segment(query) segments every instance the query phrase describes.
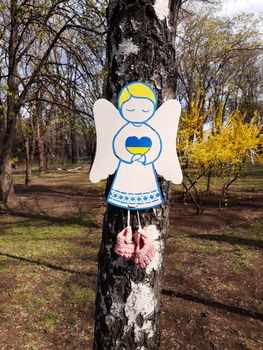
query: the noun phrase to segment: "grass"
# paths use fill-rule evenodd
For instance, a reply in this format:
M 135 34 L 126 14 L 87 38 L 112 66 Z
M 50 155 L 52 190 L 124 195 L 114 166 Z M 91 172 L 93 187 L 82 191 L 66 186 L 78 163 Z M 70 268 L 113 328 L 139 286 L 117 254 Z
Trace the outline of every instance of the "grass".
M 34 217 L 22 220 L 16 217 L 8 216 L 1 217 L 0 236 L 0 252 L 15 255 L 26 258 L 35 259 L 43 259 L 52 263 L 67 259 L 70 260 L 71 255 L 75 258 L 81 258 L 89 254 L 95 254 L 98 248 L 98 242 L 94 242 L 93 237 L 98 233 L 98 229 L 90 227 L 91 219 L 91 215 L 87 214 L 80 219 L 77 216 L 73 217 L 60 218 L 44 217 L 42 218 Z
M 86 174 L 68 174 L 51 172 L 42 178 L 34 177 L 35 184 L 44 192 L 39 194 L 39 207 L 35 208 L 35 200 L 34 195 L 27 197 L 25 203 L 29 206 L 12 209 L 1 207 L 2 211 L 0 219 L 0 349 L 90 349 L 92 342 L 93 314 L 96 288 L 96 259 L 100 241 L 103 208 L 99 208 L 104 187 L 103 183 L 96 186 L 84 181 Z M 241 306 L 259 312 L 263 310 L 260 288 L 256 285 L 260 282 L 260 266 L 262 259 L 263 217 L 253 221 L 241 224 L 233 228 L 210 232 L 189 233 L 180 237 L 172 236 L 167 242 L 168 249 L 166 269 L 167 275 L 165 281 L 168 289 L 181 289 L 183 293 L 196 295 L 211 302 L 219 301 L 228 305 L 240 298 Z M 239 323 L 231 325 L 231 337 L 237 329 L 236 341 L 242 349 L 257 349 L 256 337 L 250 338 L 243 331 L 239 331 Z M 248 187 L 256 185 L 254 180 L 261 172 L 256 170 L 251 180 L 247 177 L 241 180 L 247 181 Z M 23 178 L 19 173 L 16 177 L 16 183 L 22 184 Z M 192 318 L 196 312 L 196 307 L 192 307 Z M 209 318 L 212 318 L 213 310 L 209 309 Z M 76 190 L 79 194 L 73 203 Z M 228 316 L 221 322 L 228 323 Z M 215 321 L 221 316 L 216 314 Z
M 0 286 L 0 314 L 1 320 L 0 333 L 2 328 L 6 331 L 9 337 L 0 339 L 0 348 L 6 347 L 11 349 L 14 343 L 18 344 L 16 348 L 35 349 L 42 349 L 44 344 L 45 348 L 51 349 L 55 343 L 62 344 L 66 342 L 71 349 L 85 349 L 91 340 L 91 334 L 96 282 L 96 256 L 99 246 L 100 227 L 97 223 L 93 207 L 84 208 L 81 213 L 60 214 L 38 213 L 33 212 L 29 216 L 27 211 L 20 210 L 18 214 L 9 212 L 3 206 L 6 213 L 0 216 L 0 273 L 1 277 Z M 56 267 L 56 270 L 49 268 L 50 264 Z M 80 273 L 72 273 L 67 271 L 78 271 Z M 12 254 L 13 258 L 7 257 Z
M 80 335 L 83 338 L 83 334 L 79 333 L 81 328 L 85 330 L 83 343 L 86 347 L 91 338 L 91 331 L 88 327 L 88 323 L 91 324 L 95 294 L 95 278 L 91 277 L 56 271 L 40 266 L 35 267 L 25 263 L 21 263 L 16 267 L 15 274 L 13 269 L 7 274 L 5 270 L 5 276 L 8 276 L 10 285 L 6 285 L 2 296 L 0 314 L 3 320 L 7 322 L 3 324 L 10 334 L 14 334 L 15 339 L 19 342 L 20 346 L 29 346 L 33 338 L 36 343 L 35 346 L 42 348 L 43 344 L 46 344 L 46 348 L 51 349 L 53 345 L 48 346 L 48 337 L 56 338 L 59 343 L 65 339 L 72 337 L 71 344 L 72 350 L 78 347 Z M 11 345 L 13 340 L 11 336 L 5 345 Z M 0 264 L 0 273 L 2 276 L 1 266 Z M 10 266 L 14 262 L 11 259 Z
M 171 279 L 173 275 L 182 280 L 186 290 L 192 290 L 193 295 L 203 296 L 203 298 L 209 301 L 221 301 L 227 304 L 231 303 L 231 299 L 242 298 L 247 308 L 251 307 L 258 311 L 262 312 L 262 301 L 260 296 L 262 273 L 261 269 L 263 238 L 263 217 L 251 222 L 244 223 L 232 228 L 210 233 L 190 234 L 183 237 L 173 237 L 168 240 L 168 244 L 172 252 L 168 259 L 167 265 L 173 267 L 167 278 Z

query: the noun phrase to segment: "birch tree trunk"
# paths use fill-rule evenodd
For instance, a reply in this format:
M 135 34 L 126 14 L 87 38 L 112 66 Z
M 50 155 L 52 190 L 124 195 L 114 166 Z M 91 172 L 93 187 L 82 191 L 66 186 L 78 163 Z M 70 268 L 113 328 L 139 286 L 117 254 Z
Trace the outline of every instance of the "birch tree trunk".
M 127 225 L 127 211 L 108 205 L 104 218 L 102 241 L 99 253 L 98 271 L 98 282 L 96 302 L 94 338 L 94 350 L 143 349 L 158 350 L 160 341 L 160 327 L 159 322 L 160 316 L 164 242 L 168 227 L 169 203 L 169 196 L 170 184 L 160 178 L 159 180 L 164 199 L 164 205 L 147 211 L 140 211 L 140 216 L 144 225 L 152 225 L 152 239 L 156 242 L 157 252 L 153 262 L 145 270 L 136 270 L 133 263 L 125 261 L 114 253 L 117 233 Z M 175 55 L 173 43 L 175 28 L 174 23 L 181 1 L 173 1 L 169 4 L 167 0 L 158 0 L 154 2 L 150 0 L 139 1 L 131 0 L 111 0 L 108 9 L 108 65 L 107 98 L 117 105 L 117 97 L 120 90 L 126 84 L 133 81 L 143 81 L 149 84 L 158 93 L 159 105 L 174 96 L 176 80 Z M 113 177 L 108 179 L 106 192 L 108 192 Z M 133 224 L 136 224 L 136 218 L 132 215 Z

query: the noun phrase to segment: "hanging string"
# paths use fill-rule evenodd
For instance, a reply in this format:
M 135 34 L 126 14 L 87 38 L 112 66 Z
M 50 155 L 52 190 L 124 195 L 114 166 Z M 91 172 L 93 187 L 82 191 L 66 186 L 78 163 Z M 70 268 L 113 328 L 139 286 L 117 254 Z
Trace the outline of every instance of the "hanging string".
M 127 217 L 127 227 L 130 227 L 130 210 L 128 210 Z
M 142 229 L 141 223 L 140 220 L 139 211 L 137 211 L 137 215 L 138 225 L 138 231 L 141 231 Z

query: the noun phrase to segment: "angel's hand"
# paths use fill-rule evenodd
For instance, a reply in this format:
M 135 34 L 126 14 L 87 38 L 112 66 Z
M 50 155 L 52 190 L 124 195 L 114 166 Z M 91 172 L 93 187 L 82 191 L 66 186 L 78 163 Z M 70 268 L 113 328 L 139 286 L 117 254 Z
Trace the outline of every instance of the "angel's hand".
M 137 154 L 133 155 L 133 156 L 131 160 L 131 162 L 137 161 L 141 161 L 139 160 L 143 157 L 142 156 L 141 154 Z
M 137 160 L 143 164 L 147 163 L 146 162 L 146 156 L 145 155 L 141 155 L 140 159 Z

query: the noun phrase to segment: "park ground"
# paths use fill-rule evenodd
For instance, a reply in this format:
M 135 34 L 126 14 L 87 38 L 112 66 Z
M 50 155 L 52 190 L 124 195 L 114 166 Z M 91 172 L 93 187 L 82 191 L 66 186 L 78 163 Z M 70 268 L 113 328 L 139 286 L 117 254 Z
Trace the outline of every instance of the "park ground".
M 0 206 L 0 350 L 29 350 L 92 350 L 94 301 L 96 290 L 97 254 L 100 242 L 104 204 L 104 183 L 94 186 L 88 181 L 87 167 L 75 172 L 52 171 L 41 178 L 34 176 L 32 187 L 26 188 L 23 184 L 23 177 L 20 173 L 15 176 L 17 199 L 11 207 Z M 239 350 L 263 350 L 263 250 L 263 167 L 258 167 L 241 177 L 233 188 L 222 211 L 216 208 L 216 183 L 213 192 L 203 194 L 202 199 L 205 210 L 202 215 L 196 216 L 192 207 L 186 208 L 178 199 L 178 193 L 174 193 L 172 197 L 170 220 L 171 226 L 166 244 L 165 267 L 162 296 L 163 306 L 161 317 L 162 333 L 161 350 Z

